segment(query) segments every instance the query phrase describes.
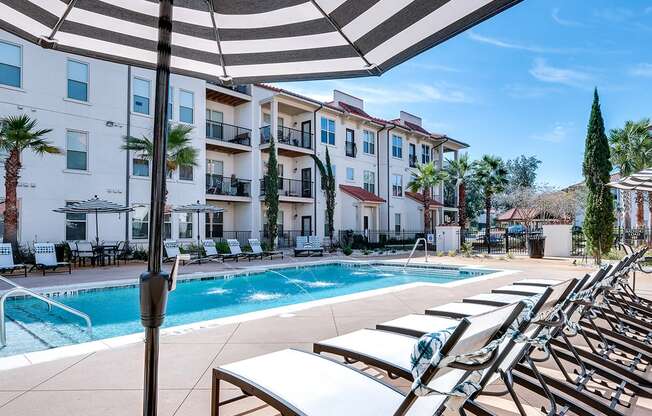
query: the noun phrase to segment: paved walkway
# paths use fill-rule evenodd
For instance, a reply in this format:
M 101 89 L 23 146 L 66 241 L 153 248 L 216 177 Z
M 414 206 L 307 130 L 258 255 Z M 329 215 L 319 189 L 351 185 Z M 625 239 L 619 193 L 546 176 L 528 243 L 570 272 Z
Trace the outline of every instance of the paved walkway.
M 582 276 L 592 268 L 572 265 L 568 260 L 537 260 L 523 259 L 503 260 L 480 258 L 431 258 L 430 262 L 476 265 L 520 271 L 512 275 L 450 288 L 421 287 L 363 299 L 317 307 L 291 314 L 220 326 L 161 338 L 159 415 L 209 415 L 211 369 L 222 364 L 286 348 L 297 348 L 311 350 L 313 342 L 366 327 L 410 313 L 422 313 L 425 308 L 461 299 L 525 277 L 562 279 Z M 133 344 L 118 348 L 0 372 L 0 416 L 63 415 L 133 415 L 141 413 L 142 387 L 143 344 Z M 128 266 L 117 269 L 89 272 L 76 271 L 72 276 L 48 277 L 48 284 L 55 279 L 66 281 L 101 280 L 107 276 L 133 278 L 143 266 Z M 254 399 L 246 399 L 226 408 L 225 415 L 270 415 L 276 413 Z M 502 409 L 501 414 L 512 414 L 513 406 L 506 399 L 487 399 L 489 405 Z M 222 392 L 222 398 L 232 397 L 238 391 L 226 385 Z M 34 277 L 24 281 L 32 287 L 46 282 Z M 221 265 L 187 267 L 216 269 Z M 648 282 L 640 282 L 647 290 L 652 288 Z

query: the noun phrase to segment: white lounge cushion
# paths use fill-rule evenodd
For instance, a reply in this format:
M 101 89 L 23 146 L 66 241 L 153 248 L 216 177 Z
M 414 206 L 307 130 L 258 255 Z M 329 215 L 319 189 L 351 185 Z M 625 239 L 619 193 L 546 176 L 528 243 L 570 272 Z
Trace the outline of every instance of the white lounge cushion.
M 427 309 L 425 314 L 432 315 L 458 317 L 464 317 L 477 315 L 493 311 L 499 307 L 497 306 L 471 303 L 455 302 Z
M 547 286 L 525 285 L 508 285 L 510 286 L 505 286 L 492 290 L 493 293 L 503 293 L 521 295 L 535 295 L 544 293 L 548 288 Z
M 464 299 L 464 302 L 475 303 L 481 303 L 493 305 L 506 305 L 516 303 L 528 297 L 528 296 L 517 295 L 509 294 L 503 294 L 491 293 L 489 294 L 481 294 L 470 297 Z
M 521 285 L 542 286 L 546 286 L 544 287 L 555 285 L 560 283 L 563 281 L 551 279 L 525 279 L 512 283 L 515 285 Z
M 459 320 L 432 315 L 411 314 L 393 320 L 387 321 L 377 326 L 381 329 L 392 331 L 392 328 L 400 328 L 422 333 L 434 332 L 448 328 L 458 326 Z
M 284 350 L 221 366 L 222 369 L 245 379 L 281 398 L 303 413 L 314 416 L 351 415 L 365 416 L 392 415 L 405 398 L 402 394 L 378 381 L 351 368 L 318 355 L 295 350 Z M 408 414 L 417 416 L 430 415 L 446 398 L 442 396 L 431 396 L 426 398 L 420 398 Z

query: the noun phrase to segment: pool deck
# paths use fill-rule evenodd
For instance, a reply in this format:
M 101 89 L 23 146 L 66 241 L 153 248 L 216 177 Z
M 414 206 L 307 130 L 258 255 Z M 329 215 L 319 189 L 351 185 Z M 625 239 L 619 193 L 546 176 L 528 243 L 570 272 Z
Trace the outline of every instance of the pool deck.
M 523 278 L 551 278 L 562 279 L 581 276 L 594 269 L 583 265 L 573 265 L 568 259 L 552 259 L 534 260 L 519 257 L 507 260 L 494 258 L 430 257 L 430 263 L 476 266 L 517 271 L 509 275 L 452 287 L 423 286 L 350 301 L 319 306 L 287 314 L 191 331 L 186 333 L 163 336 L 161 340 L 159 415 L 210 415 L 211 369 L 219 365 L 290 347 L 311 350 L 313 342 L 346 333 L 411 313 L 423 313 L 423 309 L 478 294 Z M 0 372 L 0 416 L 63 415 L 132 415 L 141 413 L 143 349 L 142 342 L 124 346 L 32 365 Z M 65 274 L 20 278 L 15 281 L 29 287 L 44 287 L 111 280 L 134 279 L 143 269 L 143 264 L 112 268 L 75 270 L 72 275 Z M 272 415 L 277 413 L 252 397 L 224 408 L 224 415 Z M 188 266 L 182 269 L 182 273 L 211 272 L 233 268 L 243 268 L 256 263 L 245 262 Z M 516 414 L 513 404 L 507 399 L 486 397 L 481 402 L 501 414 L 508 415 Z M 648 277 L 639 276 L 637 286 L 643 295 L 652 295 L 652 283 Z M 638 400 L 632 414 L 652 414 L 652 402 Z M 223 386 L 222 399 L 234 396 L 238 392 L 231 386 Z M 317 260 L 313 257 L 302 260 L 287 259 L 264 263 L 280 264 Z M 533 397 L 528 411 L 539 414 Z M 362 257 L 366 260 L 382 260 L 378 258 Z M 423 263 L 423 257 L 415 260 Z

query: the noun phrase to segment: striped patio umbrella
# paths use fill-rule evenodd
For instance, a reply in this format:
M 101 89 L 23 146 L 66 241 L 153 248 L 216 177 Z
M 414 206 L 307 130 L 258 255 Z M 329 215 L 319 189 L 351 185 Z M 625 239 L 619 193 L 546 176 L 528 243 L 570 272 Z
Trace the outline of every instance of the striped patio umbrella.
M 125 206 L 101 199 L 100 200 L 96 194 L 93 198 L 72 204 L 61 208 L 55 209 L 52 211 L 68 214 L 95 214 L 95 221 L 96 241 L 99 246 L 99 229 L 98 214 L 118 214 L 133 211 L 133 208 Z
M 641 191 L 652 192 L 652 169 L 645 169 L 638 172 L 607 184 L 607 186 L 618 189 L 632 191 Z
M 162 229 L 165 199 L 165 126 L 170 72 L 195 76 L 224 84 L 315 79 L 378 75 L 521 1 L 517 0 L 0 0 L 0 28 L 45 47 L 111 61 L 156 69 L 150 215 L 148 272 L 140 276 L 141 316 L 146 336 L 144 415 L 156 415 L 159 328 L 164 319 L 167 301 L 169 275 L 161 271 L 162 247 Z
M 195 213 L 197 216 L 197 246 L 198 256 L 197 261 L 201 264 L 201 238 L 199 230 L 200 215 L 203 213 L 216 213 L 223 212 L 224 210 L 215 206 L 201 203 L 198 199 L 197 202 L 193 204 L 184 205 L 173 208 L 172 212 L 185 213 Z

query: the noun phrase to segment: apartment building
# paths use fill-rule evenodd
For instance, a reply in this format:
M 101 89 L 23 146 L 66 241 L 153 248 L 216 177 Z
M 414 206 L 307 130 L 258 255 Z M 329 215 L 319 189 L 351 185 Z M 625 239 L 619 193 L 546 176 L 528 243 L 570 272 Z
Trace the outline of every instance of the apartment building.
M 323 159 L 328 148 L 338 188 L 335 216 L 335 230 L 376 231 L 422 230 L 422 196 L 406 191 L 415 164 L 433 161 L 442 167 L 445 158 L 454 159 L 467 144 L 425 130 L 419 117 L 402 111 L 395 120 L 383 120 L 366 113 L 362 99 L 335 90 L 331 102 L 322 102 L 268 85 L 248 85 L 229 88 L 186 76 L 172 75 L 168 108 L 170 123 L 192 126 L 192 145 L 198 149 L 198 166 L 181 168 L 169 175 L 165 232 L 166 238 L 191 241 L 199 234 L 204 238 L 234 238 L 265 237 L 266 223 L 264 196 L 270 137 L 275 138 L 279 167 L 279 243 L 289 245 L 301 234 L 325 235 L 325 198 L 313 156 Z M 107 215 L 99 218 L 100 239 L 143 243 L 147 240 L 151 165 L 136 152 L 123 150 L 124 136 L 152 137 L 155 73 L 151 70 L 111 63 L 40 48 L 0 30 L 0 116 L 26 114 L 38 120 L 39 127 L 53 129 L 46 138 L 63 150 L 63 154 L 41 157 L 25 151 L 19 185 L 19 237 L 22 242 L 80 240 L 94 239 L 95 219 L 91 216 L 54 213 L 55 208 L 96 196 L 135 208 L 129 215 Z M 440 185 L 431 206 L 435 225 L 456 219 L 456 191 L 447 196 Z M 173 207 L 198 201 L 224 208 L 222 213 L 208 214 L 198 220 L 192 215 L 171 212 Z

